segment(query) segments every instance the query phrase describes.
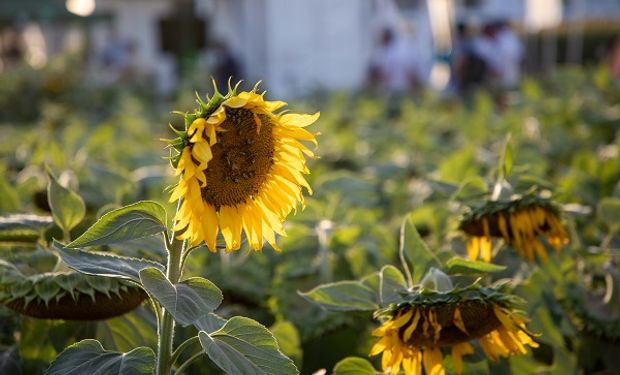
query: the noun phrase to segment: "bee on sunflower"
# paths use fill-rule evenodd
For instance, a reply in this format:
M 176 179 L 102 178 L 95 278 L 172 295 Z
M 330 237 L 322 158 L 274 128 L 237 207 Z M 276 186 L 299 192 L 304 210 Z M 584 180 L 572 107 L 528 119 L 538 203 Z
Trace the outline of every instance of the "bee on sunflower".
M 492 246 L 491 237 L 503 238 L 505 242 L 515 248 L 522 257 L 531 262 L 538 256 L 544 261 L 549 257 L 540 238 L 544 237 L 547 243 L 558 251 L 570 241 L 567 233 L 560 221 L 559 209 L 548 199 L 532 194 L 521 196 L 516 196 L 509 200 L 487 200 L 482 205 L 470 209 L 461 219 L 459 229 L 471 237 L 467 245 L 467 252 L 470 259 L 475 260 L 479 257 L 486 262 L 490 262 L 492 257 Z
M 482 287 L 474 283 L 464 288 L 451 288 L 445 291 L 438 291 L 423 287 L 404 296 L 402 301 L 391 305 L 377 312 L 375 316 L 383 321 L 382 325 L 373 331 L 372 335 L 380 338 L 371 349 L 370 356 L 382 354 L 381 364 L 385 374 L 396 375 L 402 369 L 405 375 L 422 375 L 422 368 L 427 375 L 438 375 L 446 373 L 443 363 L 443 351 L 450 350 L 456 374 L 463 373 L 463 356 L 475 353 L 471 342 L 477 340 L 484 354 L 493 361 L 497 361 L 502 357 L 525 354 L 527 346 L 538 347 L 526 327 L 527 319 L 516 312 L 515 307 L 519 302 L 517 297 L 503 292 L 503 286 Z M 449 278 L 440 271 L 433 270 L 447 279 Z
M 285 235 L 282 224 L 288 214 L 304 201 L 302 186 L 311 194 L 312 190 L 304 176 L 309 173 L 306 163 L 306 157 L 314 158 L 314 152 L 301 142 L 310 142 L 317 146 L 316 134 L 304 129 L 318 120 L 319 114 L 297 114 L 280 111 L 287 103 L 280 101 L 268 101 L 264 99 L 265 92 L 258 93 L 258 84 L 250 91 L 237 92 L 239 84 L 229 88 L 227 95 L 221 95 L 214 84 L 214 95 L 205 102 L 198 97 L 199 108 L 193 113 L 184 114 L 185 130 L 176 132 L 179 137 L 169 141 L 176 153 L 170 158 L 176 174 L 182 176 L 170 195 L 170 202 L 180 201 L 180 205 L 175 218 L 175 231 L 180 231 L 179 239 L 188 240 L 192 247 L 204 242 L 211 252 L 216 252 L 217 233 L 221 232 L 227 251 L 239 249 L 241 244 L 241 231 L 245 232 L 249 244 L 254 251 L 261 250 L 265 240 L 278 251 L 275 234 Z

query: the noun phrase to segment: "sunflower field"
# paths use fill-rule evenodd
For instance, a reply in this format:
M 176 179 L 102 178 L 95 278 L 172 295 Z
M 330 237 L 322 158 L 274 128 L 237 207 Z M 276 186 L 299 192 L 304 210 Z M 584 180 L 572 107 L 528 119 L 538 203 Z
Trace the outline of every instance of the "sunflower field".
M 154 97 L 143 87 L 89 86 L 65 64 L 36 71 L 25 69 L 0 78 L 0 374 L 333 374 L 337 375 L 408 374 L 617 374 L 620 338 L 620 84 L 604 68 L 563 68 L 544 78 L 527 78 L 500 110 L 493 96 L 482 92 L 466 101 L 428 93 L 397 99 L 374 92 L 316 94 L 287 104 L 250 82 L 216 88 L 208 81 L 183 85 L 168 102 Z

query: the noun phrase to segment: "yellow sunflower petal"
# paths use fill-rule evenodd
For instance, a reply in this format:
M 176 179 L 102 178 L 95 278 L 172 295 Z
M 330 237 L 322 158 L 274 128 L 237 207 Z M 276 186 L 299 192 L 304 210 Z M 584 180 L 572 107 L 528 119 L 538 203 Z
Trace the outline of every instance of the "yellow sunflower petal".
M 240 245 L 240 238 L 242 226 L 242 220 L 236 207 L 221 206 L 219 213 L 219 219 L 221 231 L 225 241 L 227 251 L 239 249 Z
M 442 354 L 439 348 L 434 347 L 425 349 L 423 353 L 423 361 L 424 369 L 427 375 L 445 375 L 445 370 L 442 362 L 443 358 Z

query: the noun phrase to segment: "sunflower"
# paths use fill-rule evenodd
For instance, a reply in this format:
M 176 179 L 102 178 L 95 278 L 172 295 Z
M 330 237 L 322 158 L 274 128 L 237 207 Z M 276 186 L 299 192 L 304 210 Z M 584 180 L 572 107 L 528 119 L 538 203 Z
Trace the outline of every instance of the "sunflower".
M 211 252 L 215 252 L 218 232 L 222 234 L 227 251 L 240 249 L 242 229 L 252 250 L 261 250 L 265 239 L 278 252 L 274 234 L 285 235 L 282 224 L 290 212 L 303 200 L 302 187 L 312 194 L 311 188 L 303 175 L 309 173 L 305 157 L 314 157 L 314 153 L 300 141 L 308 141 L 317 145 L 315 135 L 304 128 L 318 120 L 319 113 L 312 115 L 277 112 L 287 104 L 281 101 L 266 101 L 263 93 L 257 93 L 257 86 L 251 91 L 236 92 L 238 85 L 224 96 L 219 93 L 215 86 L 215 95 L 206 102 L 199 99 L 200 108 L 194 113 L 185 115 L 186 128 L 171 144 L 178 152 L 171 160 L 181 181 L 173 188 L 170 201 L 181 201 L 175 220 L 174 230 L 182 232 L 177 238 L 187 240 L 192 246 L 204 242 Z
M 479 257 L 486 262 L 490 262 L 492 257 L 492 237 L 501 237 L 507 243 L 514 247 L 520 255 L 529 261 L 533 261 L 536 255 L 544 261 L 548 258 L 544 245 L 540 240 L 541 235 L 545 237 L 548 244 L 555 248 L 556 252 L 569 241 L 567 233 L 560 222 L 559 211 L 549 200 L 532 195 L 528 195 L 509 201 L 487 201 L 483 205 L 468 212 L 461 221 L 460 229 L 471 236 L 467 246 L 468 255 L 473 261 Z
M 495 362 L 502 357 L 526 354 L 526 346 L 537 347 L 525 325 L 526 319 L 513 311 L 513 296 L 501 293 L 497 288 L 483 288 L 474 285 L 461 289 L 454 289 L 447 293 L 423 291 L 413 293 L 402 302 L 394 305 L 378 313 L 380 317 L 387 318 L 381 326 L 373 331 L 372 335 L 380 338 L 371 349 L 370 355 L 374 356 L 382 353 L 382 367 L 385 374 L 395 375 L 402 369 L 406 375 L 422 374 L 422 367 L 427 375 L 445 374 L 443 363 L 443 351 L 449 349 L 451 354 L 455 372 L 460 375 L 463 370 L 463 355 L 471 354 L 475 351 L 470 341 L 478 340 L 479 346 L 488 358 Z

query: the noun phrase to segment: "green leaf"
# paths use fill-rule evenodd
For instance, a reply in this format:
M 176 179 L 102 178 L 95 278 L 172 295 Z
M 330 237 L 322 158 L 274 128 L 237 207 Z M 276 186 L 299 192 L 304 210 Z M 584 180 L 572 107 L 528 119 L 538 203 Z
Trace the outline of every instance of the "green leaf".
M 48 202 L 51 209 L 54 220 L 59 227 L 64 231 L 68 232 L 81 222 L 84 217 L 86 210 L 85 204 L 81 197 L 74 192 L 60 185 L 56 178 L 49 169 L 47 169 L 48 179 L 47 193 L 48 195 Z
M 620 230 L 620 198 L 610 197 L 605 197 L 599 202 L 598 209 L 601 220 L 613 231 Z
M 52 363 L 45 373 L 47 375 L 80 375 L 84 374 L 127 375 L 152 375 L 154 370 L 155 360 L 155 354 L 150 348 L 144 347 L 137 348 L 127 353 L 116 352 L 112 351 L 106 351 L 97 340 L 87 339 L 72 345 L 65 349 Z
M 380 269 L 382 270 L 362 279 L 361 283 L 369 287 L 376 292 L 376 301 L 378 301 L 380 307 L 384 307 L 390 304 L 398 301 L 402 299 L 401 293 L 407 291 L 407 283 L 402 273 L 398 268 L 388 265 Z
M 277 342 L 269 330 L 257 322 L 248 318 L 236 316 L 232 318 L 219 330 L 214 332 L 210 335 L 203 331 L 199 332 L 199 339 L 203 348 L 212 361 L 228 374 L 243 375 L 286 375 L 299 373 L 293 362 L 280 352 Z
M 456 192 L 452 195 L 451 199 L 456 200 L 460 200 L 479 199 L 488 192 L 488 188 L 487 183 L 484 178 L 478 176 L 474 176 L 469 178 L 461 184 Z
M 157 338 L 156 334 L 157 326 L 156 318 L 152 312 L 151 307 L 147 303 L 130 312 L 111 319 L 102 320 L 97 322 L 97 329 L 96 336 L 103 346 L 111 350 L 123 351 L 128 351 L 139 346 L 149 346 L 156 342 Z
M 172 284 L 166 277 L 162 271 L 156 268 L 146 268 L 139 272 L 140 278 L 145 289 L 169 312 L 170 312 L 176 321 L 183 325 L 188 325 L 195 322 L 204 315 L 212 311 L 218 307 L 223 299 L 222 292 L 213 283 L 206 279 L 199 277 L 193 277 L 176 284 Z
M 480 261 L 473 261 L 469 260 L 459 257 L 454 257 L 448 260 L 446 264 L 451 274 L 464 274 L 468 275 L 483 274 L 494 272 L 498 272 L 506 269 L 506 266 L 493 264 Z
M 420 235 L 415 226 L 410 218 L 408 218 L 405 228 L 405 254 L 412 269 L 413 283 L 419 281 L 432 261 L 436 261 L 436 257 Z
M 376 371 L 371 363 L 367 360 L 363 358 L 355 357 L 347 357 L 336 364 L 333 370 L 332 375 L 376 375 L 380 373 Z
M 509 175 L 512 169 L 513 165 L 513 158 L 512 151 L 510 145 L 510 135 L 508 135 L 506 139 L 506 141 L 503 152 L 502 159 L 502 166 L 501 164 L 502 171 L 504 178 Z
M 210 334 L 211 333 L 222 328 L 226 324 L 227 320 L 221 317 L 214 313 L 209 313 L 202 316 L 196 321 L 194 322 L 194 326 L 200 331 L 204 331 Z
M 140 279 L 139 272 L 143 269 L 153 267 L 162 271 L 165 269 L 163 265 L 153 261 L 138 258 L 117 256 L 107 253 L 93 252 L 75 249 L 70 249 L 55 241 L 53 245 L 57 250 L 63 261 L 71 268 L 79 272 L 92 275 L 111 277 L 117 277 L 131 280 L 140 283 Z
M 368 286 L 356 281 L 342 281 L 339 282 L 321 285 L 313 289 L 306 293 L 298 293 L 303 297 L 309 301 L 318 304 L 324 308 L 331 311 L 371 311 L 375 310 L 379 307 L 376 301 L 376 292 Z
M 379 273 L 379 303 L 382 307 L 398 301 L 402 299 L 401 292 L 405 292 L 407 288 L 407 284 L 403 275 L 396 267 L 389 265 L 383 267 Z
M 296 361 L 294 362 L 300 363 L 303 357 L 303 351 L 301 347 L 301 340 L 297 329 L 294 324 L 289 321 L 279 321 L 270 327 L 270 330 L 276 339 L 281 350 L 285 355 Z
M 19 212 L 21 207 L 18 194 L 16 190 L 10 183 L 8 177 L 2 167 L 0 165 L 0 196 L 3 197 L 0 201 L 0 212 Z
M 144 237 L 162 232 L 166 229 L 166 213 L 164 208 L 156 202 L 152 201 L 141 201 L 106 213 L 102 217 L 77 239 L 70 243 L 67 247 L 74 248 L 84 247 L 98 245 L 106 245 Z
M 17 215 L 12 215 L 0 217 L 0 241 L 13 242 L 36 242 L 41 236 L 42 232 L 54 222 L 51 216 L 42 216 L 27 214 L 15 214 Z

